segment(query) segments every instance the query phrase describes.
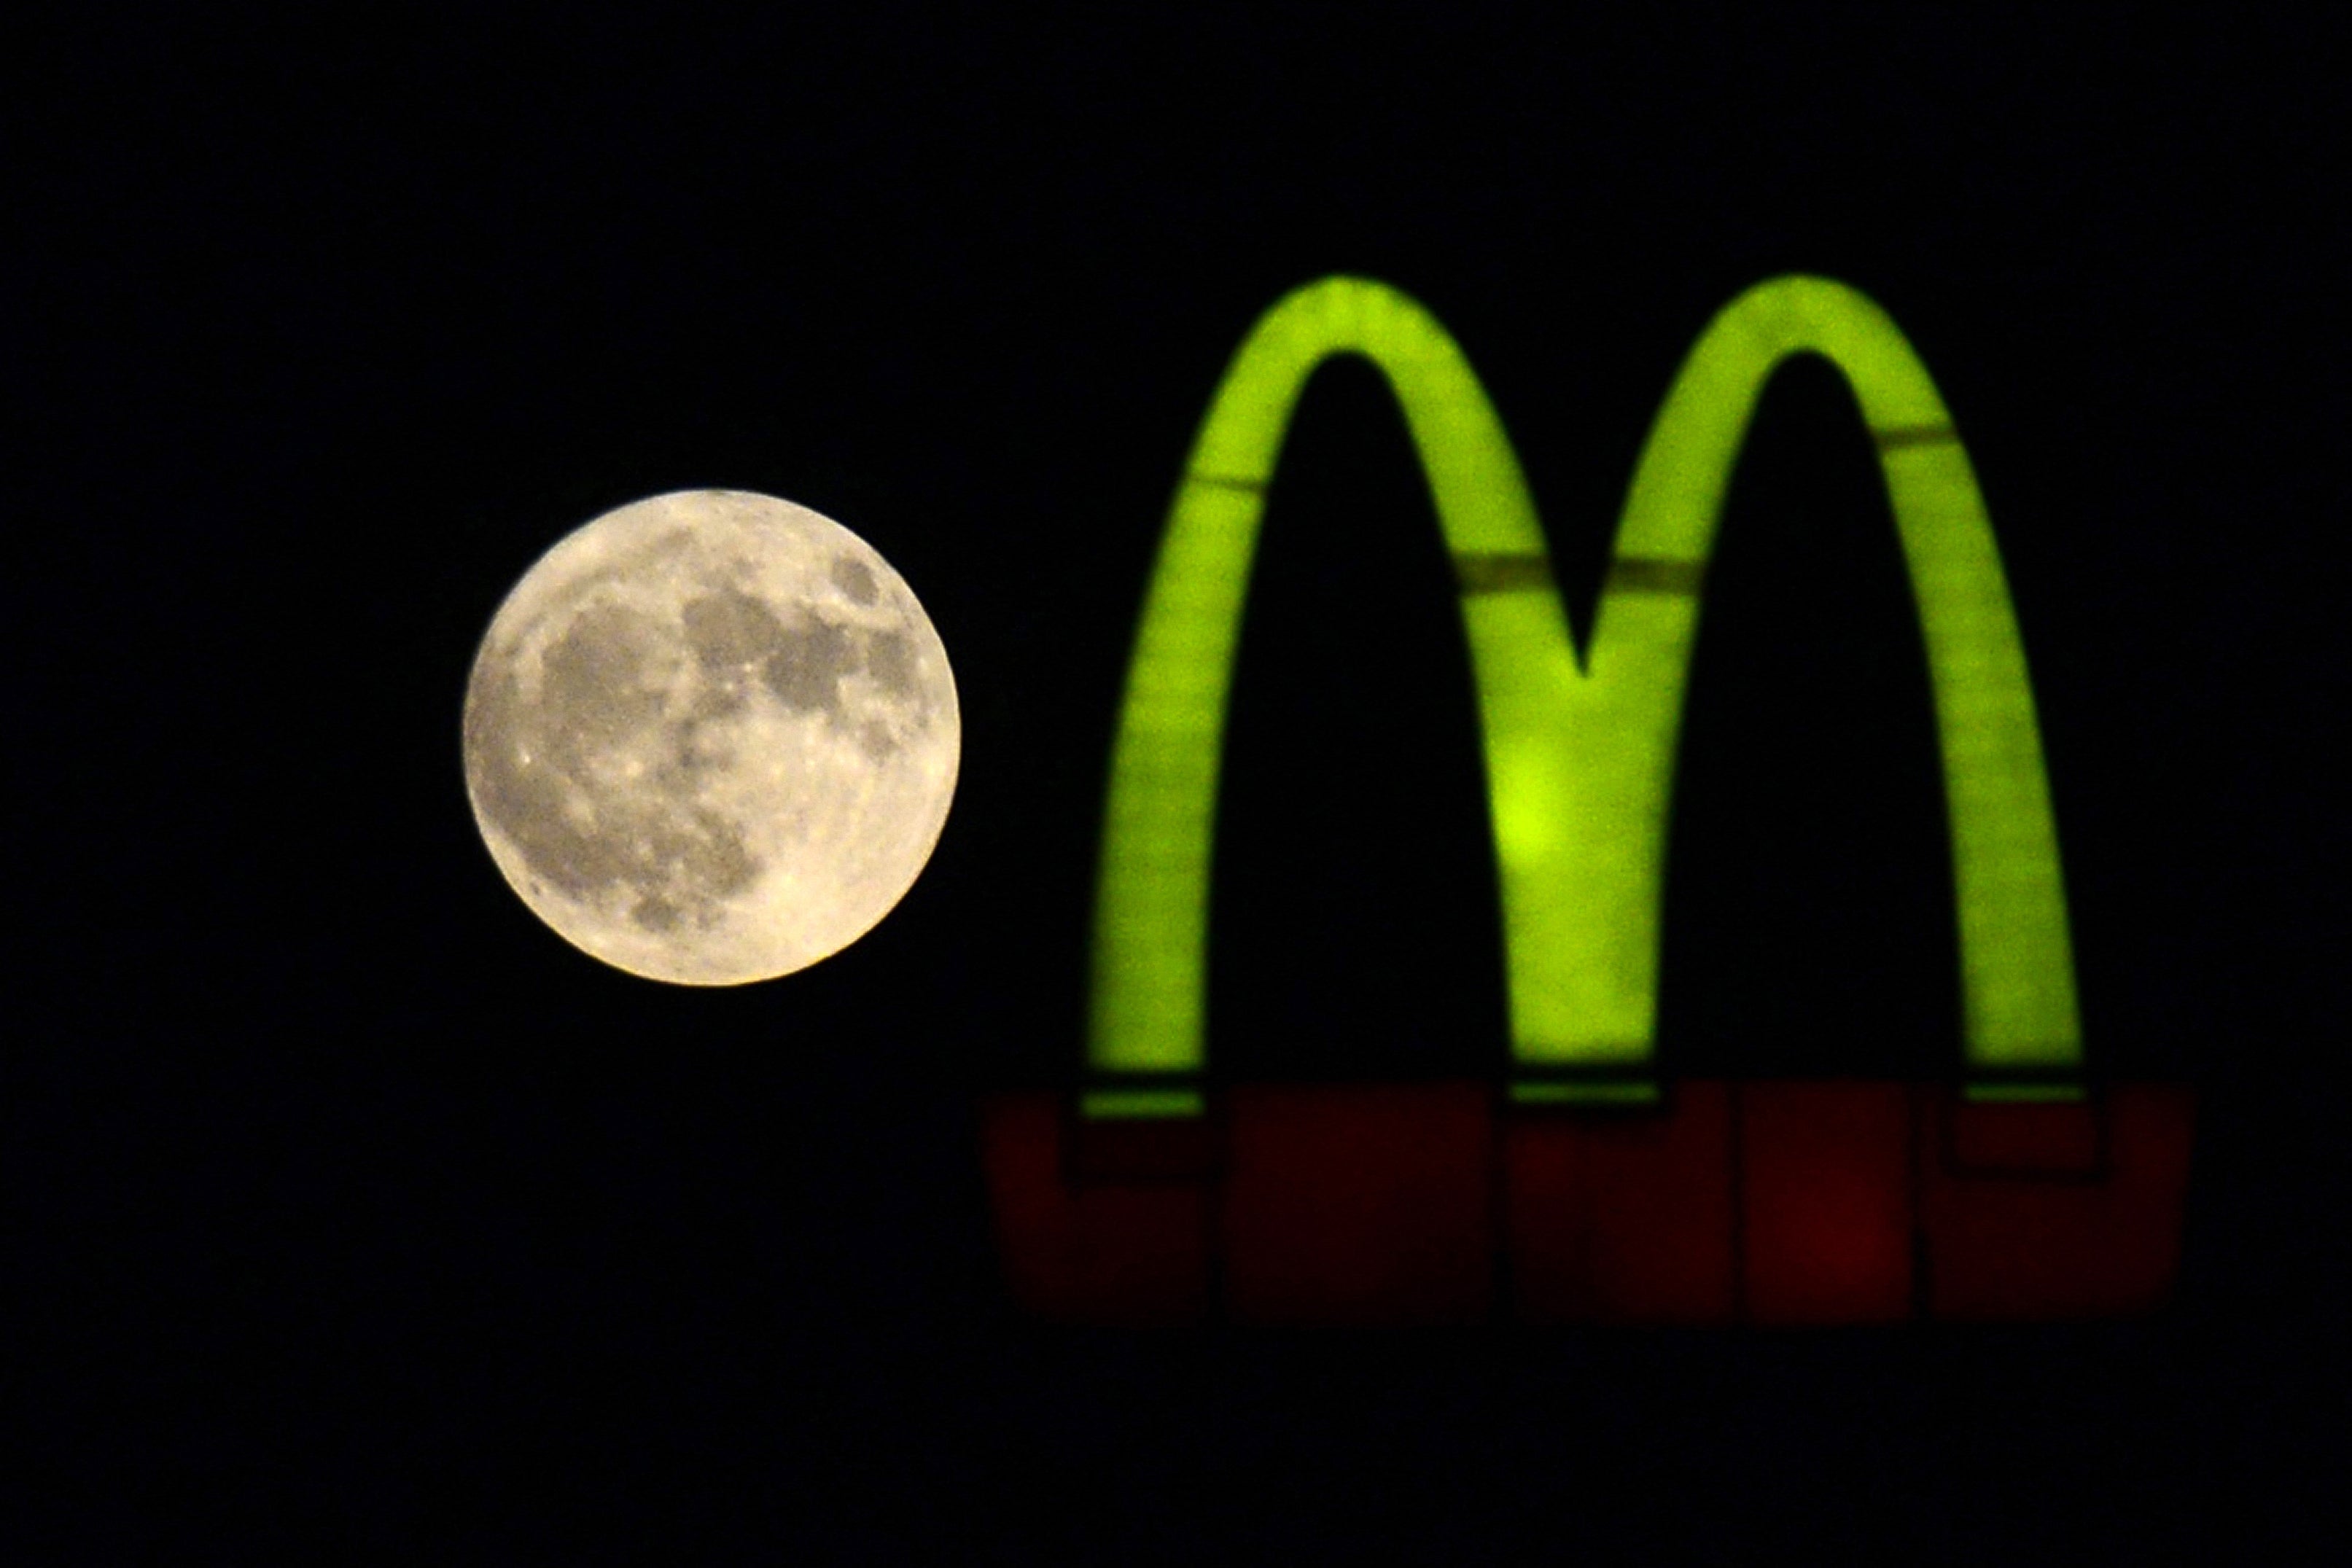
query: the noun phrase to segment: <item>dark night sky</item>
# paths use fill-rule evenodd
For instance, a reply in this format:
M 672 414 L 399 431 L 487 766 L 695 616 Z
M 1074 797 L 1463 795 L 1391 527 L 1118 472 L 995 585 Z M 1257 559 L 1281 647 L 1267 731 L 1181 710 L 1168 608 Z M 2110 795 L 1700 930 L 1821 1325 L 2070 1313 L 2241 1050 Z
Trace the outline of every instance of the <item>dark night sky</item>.
M 423 28 L 360 8 L 81 30 L 24 47 L 11 136 L 37 154 L 13 214 L 16 580 L 29 907 L 1 1146 L 40 1459 L 0 1486 L 65 1521 L 28 1561 L 100 1561 L 93 1544 L 417 1542 L 441 1560 L 1346 1558 L 1383 1543 L 1423 1561 L 1642 1545 L 1679 1560 L 1755 1543 L 1962 1563 L 2210 1540 L 2251 1561 L 2339 1525 L 2344 1051 L 2332 958 L 2344 864 L 2324 754 L 2341 685 L 2342 38 L 2279 26 L 2195 32 L 2112 5 L 1996 28 L 1966 11 L 1744 10 L 1644 29 L 1199 7 L 1028 26 L 967 6 L 737 30 L 599 19 Z M 2156 1321 L 2090 1327 L 1756 1334 L 1055 1335 L 1003 1316 L 973 1134 L 972 1095 L 1076 1065 L 1100 789 L 1128 643 L 1171 487 L 1225 357 L 1284 289 L 1344 269 L 1406 288 L 1463 343 L 1518 445 L 1582 631 L 1637 446 L 1674 369 L 1715 309 L 1775 272 L 1828 273 L 1884 303 L 1937 375 L 1984 485 L 2037 684 L 2095 1065 L 2196 1082 L 2203 1098 L 2180 1299 Z M 967 733 L 957 805 L 928 874 L 867 939 L 803 976 L 726 992 L 640 983 L 566 947 L 508 892 L 475 834 L 457 763 L 457 709 L 475 642 L 509 585 L 561 534 L 629 499 L 708 485 L 785 495 L 863 533 L 923 597 L 954 660 Z M 1870 450 L 1835 376 L 1801 362 L 1775 382 L 1736 481 L 1696 656 L 1673 842 L 1661 1041 L 1672 1071 L 1938 1075 L 1958 1059 L 1949 887 L 1923 660 Z M 1498 935 L 1465 654 L 1426 494 L 1378 379 L 1343 363 L 1314 382 L 1275 487 L 1240 662 L 1216 884 L 1212 1023 L 1220 1070 L 1260 1076 L 1487 1075 L 1502 1065 Z

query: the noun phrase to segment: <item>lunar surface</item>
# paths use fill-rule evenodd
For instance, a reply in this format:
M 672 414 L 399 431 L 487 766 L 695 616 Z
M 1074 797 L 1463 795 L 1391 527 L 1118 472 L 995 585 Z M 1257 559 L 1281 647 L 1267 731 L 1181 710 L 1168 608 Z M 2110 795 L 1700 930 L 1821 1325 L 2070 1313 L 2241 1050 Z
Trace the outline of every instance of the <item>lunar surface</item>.
M 474 815 L 495 863 L 525 904 L 577 948 L 634 975 L 679 984 L 725 987 L 778 977 L 825 958 L 864 936 L 899 902 L 929 859 L 949 811 L 960 759 L 960 710 L 945 650 L 913 592 L 875 550 L 844 527 L 797 505 L 750 492 L 698 491 L 658 496 L 605 514 L 560 541 L 523 576 L 493 619 L 473 665 L 463 713 L 463 763 Z

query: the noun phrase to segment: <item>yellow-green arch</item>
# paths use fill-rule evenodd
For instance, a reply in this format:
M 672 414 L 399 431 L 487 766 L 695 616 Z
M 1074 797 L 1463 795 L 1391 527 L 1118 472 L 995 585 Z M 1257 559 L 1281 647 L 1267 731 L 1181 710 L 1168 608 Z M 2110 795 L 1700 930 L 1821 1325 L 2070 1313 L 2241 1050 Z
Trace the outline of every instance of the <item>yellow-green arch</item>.
M 1846 375 L 1877 444 L 1927 640 L 1945 766 L 1960 919 L 1966 1053 L 1971 1074 L 2078 1070 L 2080 1050 L 2059 862 L 2023 654 L 1979 493 L 1933 382 L 1888 318 L 1863 294 L 1827 279 L 1782 277 L 1750 288 L 1718 315 L 1685 361 L 1643 449 L 1605 581 L 1589 659 L 1580 666 L 1523 476 L 1496 413 L 1455 343 L 1418 303 L 1383 284 L 1343 276 L 1296 289 L 1262 317 L 1229 367 L 1195 442 L 1152 574 L 1114 743 L 1096 918 L 1086 1111 L 1094 1115 L 1193 1113 L 1205 1055 L 1206 950 L 1213 816 L 1233 660 L 1265 492 L 1299 393 L 1315 368 L 1336 353 L 1361 354 L 1387 377 L 1422 460 L 1456 575 L 1472 657 L 1503 903 L 1508 1017 L 1522 1098 L 1646 1095 L 1654 1042 L 1663 874 L 1675 743 L 1702 582 L 1729 475 L 1766 381 L 1790 355 L 1821 353 Z
M 1465 600 L 1490 764 L 1500 737 L 1520 737 L 1549 717 L 1549 689 L 1574 670 L 1574 655 L 1545 563 L 1543 538 L 1518 465 L 1493 408 L 1457 346 L 1432 316 L 1402 293 L 1367 278 L 1330 277 L 1292 292 L 1259 320 L 1229 367 L 1193 446 L 1152 574 L 1114 743 L 1096 919 L 1088 1064 L 1093 1073 L 1177 1078 L 1199 1072 L 1204 1060 L 1207 931 L 1213 822 L 1234 646 L 1267 486 L 1299 394 L 1314 369 L 1334 354 L 1360 353 L 1381 370 L 1395 393 L 1428 476 L 1448 549 L 1494 591 Z M 1181 1112 L 1199 1103 L 1190 1090 L 1095 1090 L 1085 1103 L 1099 1113 Z M 1549 680 L 1530 667 L 1549 662 Z

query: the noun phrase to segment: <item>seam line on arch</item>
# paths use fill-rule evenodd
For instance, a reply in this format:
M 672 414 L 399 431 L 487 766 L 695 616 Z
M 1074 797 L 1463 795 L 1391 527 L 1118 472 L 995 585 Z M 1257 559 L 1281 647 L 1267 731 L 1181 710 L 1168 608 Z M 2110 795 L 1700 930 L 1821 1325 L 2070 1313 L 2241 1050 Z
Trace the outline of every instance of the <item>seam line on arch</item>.
M 1873 429 L 1872 435 L 1876 448 L 1883 453 L 1916 446 L 1956 443 L 1958 438 L 1953 426 L 1939 423 Z
M 1610 592 L 1640 592 L 1696 595 L 1702 590 L 1705 570 L 1705 563 L 1654 557 L 1618 557 L 1612 562 L 1604 590 Z
M 1459 591 L 1465 594 L 1552 590 L 1554 583 L 1548 555 L 1533 552 L 1465 553 L 1456 553 L 1452 558 Z

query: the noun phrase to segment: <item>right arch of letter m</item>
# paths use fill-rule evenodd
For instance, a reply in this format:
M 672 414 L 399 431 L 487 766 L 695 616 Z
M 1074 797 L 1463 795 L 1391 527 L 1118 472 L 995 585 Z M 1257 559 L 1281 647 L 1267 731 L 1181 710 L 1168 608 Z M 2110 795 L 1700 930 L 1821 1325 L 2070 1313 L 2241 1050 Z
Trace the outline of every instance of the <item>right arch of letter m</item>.
M 1153 570 L 1114 742 L 1099 873 L 1086 1061 L 1067 1085 L 984 1097 L 981 1134 L 1004 1275 L 1014 1302 L 1066 1322 L 1860 1323 L 1916 1319 L 2060 1319 L 2144 1312 L 2166 1300 L 2178 1271 L 2193 1103 L 2187 1086 L 2096 1078 L 2082 1052 L 2063 877 L 2031 685 L 2002 569 L 1973 472 L 1937 390 L 1908 343 L 1875 302 L 1835 280 L 1782 276 L 1745 291 L 1706 329 L 1675 380 L 1636 467 L 1585 658 L 1579 660 L 1524 476 L 1491 403 L 1451 337 L 1418 303 L 1382 283 L 1339 276 L 1300 287 L 1268 310 L 1236 353 L 1195 442 Z M 1393 389 L 1430 482 L 1469 643 L 1503 908 L 1511 1071 L 1493 1082 L 1313 1085 L 1241 1082 L 1208 1071 L 1204 1007 L 1212 836 L 1231 671 L 1266 488 L 1300 391 L 1318 364 L 1343 352 L 1370 360 Z M 1764 384 L 1797 353 L 1824 357 L 1849 383 L 1876 445 L 1927 653 L 1950 822 L 1963 1017 L 1961 1060 L 1949 1081 L 1661 1082 L 1654 1068 L 1663 874 L 1680 715 L 1706 572 L 1728 480 Z

